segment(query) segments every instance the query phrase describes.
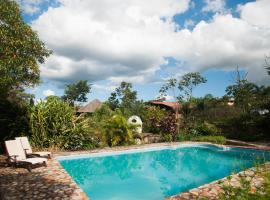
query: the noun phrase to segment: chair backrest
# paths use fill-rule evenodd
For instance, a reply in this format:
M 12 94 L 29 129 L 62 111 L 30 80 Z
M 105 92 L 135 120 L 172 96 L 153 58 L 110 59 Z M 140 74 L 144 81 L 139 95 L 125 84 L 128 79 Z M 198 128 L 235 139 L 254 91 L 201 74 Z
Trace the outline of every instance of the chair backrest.
M 22 146 L 18 140 L 7 140 L 9 141 L 5 141 L 5 144 L 7 152 L 9 156 L 17 156 L 16 159 L 18 160 L 22 160 L 26 159 L 26 156 L 24 150 Z
M 31 154 L 32 153 L 32 149 L 28 139 L 27 137 L 16 137 L 15 139 L 19 141 L 21 144 L 23 148 L 26 152 L 27 154 Z

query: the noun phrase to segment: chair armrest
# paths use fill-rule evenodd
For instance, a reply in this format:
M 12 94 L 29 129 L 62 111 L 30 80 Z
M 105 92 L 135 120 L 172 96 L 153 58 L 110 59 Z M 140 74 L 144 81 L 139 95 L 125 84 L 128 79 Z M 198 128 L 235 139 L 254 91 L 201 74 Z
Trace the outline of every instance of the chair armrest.
M 27 154 L 27 150 L 30 150 L 28 149 L 24 149 L 26 156 Z

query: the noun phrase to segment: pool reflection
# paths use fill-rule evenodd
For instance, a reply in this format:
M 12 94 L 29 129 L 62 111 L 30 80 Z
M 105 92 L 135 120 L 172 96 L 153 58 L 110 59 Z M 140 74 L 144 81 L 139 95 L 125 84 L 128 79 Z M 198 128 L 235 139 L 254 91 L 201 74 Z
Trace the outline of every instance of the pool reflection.
M 255 151 L 251 150 L 233 149 L 226 151 L 222 151 L 222 149 L 214 147 L 203 146 L 201 147 L 190 147 L 180 148 L 173 150 L 163 150 L 101 157 L 96 157 L 72 160 L 64 160 L 60 161 L 63 166 L 74 179 L 92 199 L 161 199 L 198 186 L 203 184 L 223 177 L 228 175 L 232 172 L 237 172 L 241 170 L 252 166 L 255 162 L 260 163 L 266 160 L 270 160 L 269 152 Z

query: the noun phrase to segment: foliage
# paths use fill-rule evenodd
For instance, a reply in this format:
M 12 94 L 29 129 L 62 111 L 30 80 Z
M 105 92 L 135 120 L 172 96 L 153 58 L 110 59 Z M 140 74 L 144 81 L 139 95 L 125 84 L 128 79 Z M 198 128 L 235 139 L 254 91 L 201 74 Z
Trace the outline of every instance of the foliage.
M 178 130 L 177 129 L 177 122 L 176 118 L 175 113 L 169 112 L 168 113 L 163 119 L 160 123 L 160 129 L 162 133 L 168 133 L 172 135 L 173 140 L 175 140 Z
M 143 128 L 144 132 L 156 133 L 160 133 L 162 132 L 161 127 L 161 123 L 164 119 L 168 112 L 155 106 L 147 106 L 143 111 L 141 114 L 141 118 L 143 122 Z
M 160 141 L 163 142 L 172 142 L 173 141 L 173 137 L 172 134 L 168 133 L 170 134 L 166 133 L 168 134 L 161 134 L 161 136 Z
M 81 80 L 76 83 L 72 84 L 68 84 L 65 89 L 64 96 L 63 94 L 62 99 L 71 103 L 72 104 L 74 104 L 75 101 L 81 102 L 85 102 L 87 101 L 87 97 L 86 96 L 90 91 L 91 87 L 87 82 L 86 80 Z
M 224 191 L 223 195 L 222 193 L 219 198 L 222 200 L 228 200 L 226 199 L 233 200 L 266 200 L 270 199 L 270 174 L 268 171 L 260 172 L 259 173 L 257 169 L 257 174 L 261 174 L 260 175 L 263 179 L 263 185 L 260 187 L 255 188 L 257 189 L 252 188 L 251 184 L 251 180 L 249 180 L 243 177 L 240 177 L 240 186 L 238 187 L 234 187 L 231 185 L 224 185 L 222 189 L 224 190 Z
M 88 119 L 83 116 L 76 116 L 74 108 L 69 105 L 68 103 L 64 102 L 59 98 L 54 96 L 49 96 L 46 100 L 39 103 L 31 108 L 30 122 L 31 128 L 31 139 L 33 143 L 36 147 L 46 148 L 51 147 L 57 147 L 61 149 L 75 150 L 94 147 L 95 145 L 90 132 L 89 122 Z
M 186 100 L 191 100 L 191 99 L 193 96 L 193 91 L 195 87 L 203 83 L 205 83 L 208 81 L 205 78 L 200 75 L 200 73 L 196 72 L 192 72 L 194 73 L 189 73 L 185 74 L 179 82 L 178 87 L 180 91 L 184 93 L 184 96 L 183 95 L 182 98 L 185 97 Z
M 245 140 L 245 141 L 264 140 L 270 139 L 270 135 L 268 129 L 269 131 L 270 126 L 269 122 L 270 118 L 270 114 L 262 115 L 264 116 L 253 115 L 249 113 L 242 113 L 241 115 L 233 116 L 223 120 L 221 120 L 216 123 L 218 127 L 220 127 L 222 131 L 222 134 L 229 138 L 236 139 Z
M 191 141 L 198 136 L 198 132 L 194 129 L 191 129 L 187 132 L 186 130 L 180 130 L 176 137 L 176 141 L 182 142 L 183 141 Z
M 226 138 L 223 136 L 212 135 L 206 136 L 202 136 L 198 130 L 193 128 L 192 128 L 187 131 L 185 130 L 178 131 L 180 132 L 177 134 L 176 141 L 181 141 L 179 142 L 186 141 L 192 141 L 209 142 L 219 144 L 225 144 L 226 142 Z
M 37 33 L 32 30 L 30 26 L 23 21 L 18 3 L 16 1 L 6 0 L 0 0 L 0 77 L 0 134 L 0 141 L 13 138 L 19 135 L 29 133 L 29 116 L 28 114 L 29 100 L 34 97 L 23 92 L 25 87 L 33 86 L 39 83 L 40 75 L 39 66 L 37 65 L 44 63 L 45 58 L 49 56 L 51 52 L 46 48 L 44 43 L 39 40 Z
M 203 83 L 206 83 L 207 81 L 205 78 L 200 75 L 200 73 L 196 72 L 192 72 L 194 73 L 188 73 L 182 76 L 183 77 L 179 80 L 173 78 L 168 80 L 161 88 L 159 92 L 160 92 L 161 96 L 166 96 L 166 92 L 167 94 L 168 90 L 172 90 L 174 97 L 180 100 L 184 100 L 189 101 L 192 99 L 193 95 L 193 91 L 195 87 Z M 176 86 L 178 86 L 179 94 L 176 96 L 175 92 L 176 88 Z
M 107 142 L 109 146 L 114 146 L 132 144 L 133 142 L 133 134 L 132 130 L 135 128 L 127 123 L 127 119 L 122 115 L 120 114 L 116 114 L 108 121 L 105 127 L 106 129 L 106 136 Z
M 30 128 L 29 123 L 29 116 L 28 112 L 29 108 L 29 104 L 27 101 L 20 98 L 16 96 L 16 98 L 11 99 L 13 100 L 7 99 L 1 99 L 0 102 L 0 143 L 4 142 L 4 140 L 13 139 L 19 135 L 21 135 L 29 132 Z
M 200 135 L 216 135 L 220 133 L 220 131 L 215 125 L 205 121 L 205 122 L 202 123 L 197 126 L 196 129 Z
M 129 108 L 133 105 L 132 104 L 136 102 L 137 98 L 137 92 L 132 90 L 132 84 L 130 83 L 125 82 L 121 82 L 119 87 L 116 88 L 114 92 L 111 93 L 111 95 L 108 100 L 108 103 L 111 108 L 111 109 L 115 109 L 119 107 L 128 108 Z
M 209 136 L 200 136 L 192 138 L 193 141 L 208 142 L 214 143 L 217 144 L 225 144 L 226 142 L 226 138 L 223 136 L 216 136 L 213 135 Z
M 159 96 L 160 100 L 162 97 L 166 96 L 167 91 L 170 90 L 172 91 L 174 99 L 179 98 L 177 97 L 176 96 L 176 90 L 175 92 L 177 85 L 177 79 L 173 78 L 169 79 L 168 79 L 166 83 L 162 86 L 160 90 L 159 89 L 160 97 Z
M 265 67 L 267 71 L 268 75 L 270 75 L 270 65 L 269 61 L 270 59 L 270 55 L 268 56 L 266 56 L 265 59 Z
M 107 146 L 106 133 L 106 127 L 108 122 L 112 117 L 112 116 L 116 114 L 115 112 L 111 110 L 109 106 L 107 104 L 103 104 L 101 108 L 97 109 L 90 117 L 89 115 L 89 121 L 91 132 L 95 133 L 94 134 L 93 137 L 95 141 L 100 145 L 98 146 Z
M 32 86 L 39 83 L 39 77 L 40 73 L 39 69 L 38 64 L 44 63 L 45 58 L 49 56 L 51 52 L 46 48 L 44 43 L 39 40 L 37 33 L 32 30 L 30 26 L 23 21 L 19 7 L 16 1 L 6 0 L 0 0 L 0 36 L 1 40 L 0 51 L 0 72 L 1 76 L 0 83 L 0 94 L 4 96 L 8 94 L 11 90 L 26 86 Z

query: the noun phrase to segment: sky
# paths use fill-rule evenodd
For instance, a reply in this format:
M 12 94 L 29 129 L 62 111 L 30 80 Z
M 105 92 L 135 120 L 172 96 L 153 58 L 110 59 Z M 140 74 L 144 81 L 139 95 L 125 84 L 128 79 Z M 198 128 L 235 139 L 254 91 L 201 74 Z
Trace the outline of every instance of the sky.
M 200 97 L 210 93 L 216 96 L 223 96 L 228 85 L 233 84 L 233 75 L 237 65 L 243 73 L 247 73 L 247 79 L 260 85 L 270 85 L 270 79 L 265 70 L 265 56 L 270 55 L 270 0 L 135 0 L 17 0 L 21 6 L 24 20 L 37 32 L 40 38 L 53 53 L 40 67 L 42 84 L 26 91 L 35 94 L 36 99 L 42 99 L 50 95 L 63 95 L 65 85 L 81 80 L 88 80 L 92 85 L 92 90 L 88 96 L 89 100 L 97 98 L 103 101 L 107 99 L 112 91 L 123 81 L 131 82 L 138 93 L 138 98 L 145 100 L 155 99 L 161 86 L 170 78 L 179 78 L 187 72 L 199 72 L 209 81 L 195 89 L 194 95 Z M 173 101 L 172 95 L 168 94 L 167 101 Z

